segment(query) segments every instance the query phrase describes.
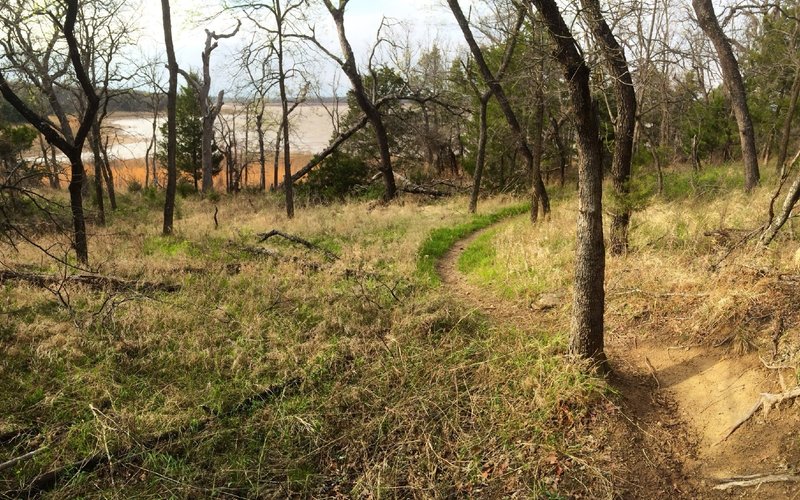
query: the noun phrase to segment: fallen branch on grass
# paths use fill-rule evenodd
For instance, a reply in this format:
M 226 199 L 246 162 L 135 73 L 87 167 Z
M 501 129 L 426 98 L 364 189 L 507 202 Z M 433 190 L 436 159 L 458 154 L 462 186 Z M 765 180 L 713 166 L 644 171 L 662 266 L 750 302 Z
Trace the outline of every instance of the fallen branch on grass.
M 800 386 L 789 391 L 782 393 L 762 393 L 759 399 L 747 414 L 733 425 L 716 444 L 719 444 L 724 441 L 742 425 L 750 419 L 763 406 L 765 417 L 772 407 L 779 404 L 784 401 L 800 397 Z
M 742 487 L 759 486 L 766 483 L 781 482 L 800 482 L 800 475 L 796 474 L 759 474 L 747 476 L 741 476 L 723 479 L 721 483 L 713 487 L 714 490 L 727 490 L 736 487 Z
M 90 274 L 81 274 L 61 276 L 9 270 L 0 270 L 0 283 L 7 281 L 20 281 L 43 287 L 51 285 L 74 284 L 82 284 L 94 289 L 118 291 L 132 290 L 142 292 L 146 291 L 153 292 L 176 292 L 180 290 L 180 285 L 156 282 L 150 282 L 124 279 L 115 277 Z
M 450 194 L 445 192 L 427 188 L 422 186 L 412 185 L 408 185 L 408 186 L 401 188 L 400 191 L 411 194 L 418 194 L 430 196 L 435 198 L 439 197 L 443 197 L 450 196 Z
M 329 260 L 334 261 L 339 259 L 339 257 L 328 250 L 320 246 L 298 236 L 290 234 L 274 229 L 268 232 L 259 234 L 260 239 L 258 243 L 262 243 L 275 236 L 279 236 L 290 241 L 301 245 L 309 249 L 318 251 L 324 254 Z
M 247 245 L 235 244 L 231 243 L 230 246 L 242 252 L 259 257 L 271 258 L 278 261 L 289 262 L 297 265 L 303 269 L 318 272 L 322 267 L 318 263 L 301 259 L 295 256 L 288 256 L 274 250 L 266 248 Z
M 21 462 L 31 458 L 44 451 L 49 447 L 45 446 L 37 449 L 17 457 L 11 459 L 7 461 L 0 464 L 0 472 L 15 465 Z
M 233 417 L 242 414 L 246 414 L 272 399 L 295 391 L 301 386 L 303 379 L 296 377 L 282 383 L 275 384 L 260 392 L 245 399 L 227 410 L 193 422 L 185 426 L 173 429 L 137 442 L 139 448 L 146 450 L 152 450 L 159 446 L 168 444 L 185 434 L 192 434 L 196 435 L 210 426 L 216 419 Z M 27 498 L 39 495 L 55 488 L 63 478 L 83 472 L 91 472 L 110 461 L 109 453 L 104 450 L 83 459 L 61 466 L 37 476 L 28 486 L 25 490 L 16 492 L 12 497 Z M 113 452 L 118 461 L 127 457 L 132 461 L 140 460 L 144 457 L 144 453 L 138 452 L 133 445 Z

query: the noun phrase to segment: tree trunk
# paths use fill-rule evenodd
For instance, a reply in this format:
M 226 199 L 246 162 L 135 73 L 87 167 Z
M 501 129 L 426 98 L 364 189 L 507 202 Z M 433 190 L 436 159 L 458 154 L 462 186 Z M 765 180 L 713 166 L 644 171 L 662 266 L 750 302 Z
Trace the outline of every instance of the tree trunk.
M 92 127 L 90 145 L 93 153 L 94 163 L 94 182 L 97 210 L 97 222 L 99 226 L 105 226 L 105 215 L 103 195 L 103 183 L 102 160 L 100 150 L 100 130 L 96 121 Z
M 150 174 L 150 153 L 155 144 L 151 140 L 148 144 L 145 155 L 145 176 L 144 187 L 146 190 L 149 186 Z
M 107 187 L 110 205 L 112 210 L 116 210 L 117 207 L 113 172 L 111 168 L 108 153 L 108 137 L 105 142 L 101 142 L 101 149 L 100 149 L 102 157 L 101 172 Z
M 217 114 L 212 114 L 210 110 L 206 110 L 202 122 L 202 154 L 201 158 L 202 166 L 201 173 L 202 181 L 201 188 L 203 193 L 208 193 L 213 191 L 213 151 L 214 121 Z
M 759 183 L 759 171 L 753 124 L 747 103 L 746 92 L 738 64 L 729 41 L 718 23 L 712 0 L 692 0 L 692 4 L 698 19 L 699 26 L 714 45 L 722 71 L 724 83 L 730 95 L 732 106 L 738 127 L 744 165 L 745 183 L 745 189 L 748 193 Z
M 541 172 L 541 162 L 543 154 L 543 142 L 544 124 L 545 106 L 543 88 L 543 81 L 539 81 L 534 84 L 537 86 L 534 107 L 533 125 L 534 127 L 531 147 L 532 159 L 532 170 L 528 174 L 534 176 L 531 181 L 535 187 L 537 181 L 535 177 L 535 172 Z M 538 207 L 536 206 L 537 196 L 533 196 L 531 202 L 531 211 L 530 216 L 532 221 L 536 222 Z M 532 193 L 538 194 L 536 189 L 532 189 Z
M 565 145 L 561 136 L 561 127 L 559 122 L 556 118 L 551 116 L 550 119 L 553 137 L 558 154 L 559 164 L 559 183 L 561 187 L 564 187 L 566 179 L 566 172 L 569 161 L 569 155 Z
M 88 248 L 85 219 L 82 203 L 82 188 L 85 175 L 84 168 L 81 157 L 81 151 L 77 151 L 70 154 L 71 173 L 71 177 L 69 185 L 70 201 L 73 222 L 74 246 L 78 262 L 85 264 L 88 263 Z
M 474 214 L 477 209 L 477 205 L 484 166 L 485 162 L 487 141 L 487 123 L 488 103 L 491 96 L 491 91 L 483 94 L 480 99 L 479 124 L 479 139 L 476 160 L 474 180 L 469 206 L 469 212 Z
M 50 189 L 60 189 L 60 180 L 58 174 L 58 164 L 56 158 L 54 146 L 49 146 L 49 147 L 42 134 L 38 134 L 39 141 L 44 163 L 46 168 Z
M 169 84 L 167 96 L 167 178 L 166 193 L 164 209 L 163 234 L 170 235 L 173 231 L 173 226 L 177 177 L 176 154 L 176 113 L 178 66 L 176 61 L 172 37 L 170 7 L 169 0 L 161 0 L 163 22 L 166 50 L 168 59 L 169 79 Z
M 691 156 L 693 171 L 696 175 L 701 169 L 701 163 L 699 157 L 699 147 L 696 133 L 692 138 L 691 145 Z M 661 171 L 659 168 L 659 178 L 661 181 Z M 663 184 L 662 180 L 659 185 Z M 660 187 L 659 193 L 660 195 L 661 189 Z
M 278 83 L 281 102 L 282 116 L 281 123 L 283 138 L 284 170 L 284 184 L 285 200 L 287 217 L 291 220 L 294 216 L 294 193 L 291 166 L 289 127 L 289 116 L 290 112 L 286 87 L 286 74 L 284 66 L 283 25 L 283 16 L 281 12 L 281 6 L 280 2 L 275 2 L 275 15 L 277 22 L 277 49 L 276 53 L 278 65 Z
M 610 231 L 610 250 L 613 255 L 621 255 L 628 252 L 628 232 L 631 214 L 628 201 L 630 190 L 630 177 L 637 104 L 635 90 L 624 52 L 602 15 L 599 0 L 582 0 L 583 7 L 586 12 L 594 38 L 598 44 L 612 76 L 617 110 L 612 168 L 612 183 L 621 204 L 612 216 Z
M 800 67 L 795 72 L 795 76 L 791 91 L 790 101 L 782 129 L 781 142 L 776 167 L 779 173 L 783 167 L 786 160 L 791 134 L 792 124 L 800 95 Z
M 602 154 L 597 111 L 591 96 L 589 82 L 590 72 L 569 29 L 562 18 L 555 0 L 532 0 L 557 47 L 556 58 L 563 68 L 570 95 L 577 132 L 577 145 L 579 154 L 578 171 L 579 184 L 574 294 L 570 338 L 570 352 L 578 356 L 594 360 L 603 369 L 608 369 L 604 351 L 604 290 L 605 250 L 603 236 L 602 209 Z
M 533 155 L 516 114 L 511 106 L 502 86 L 490 69 L 484 57 L 481 49 L 474 37 L 468 22 L 457 0 L 448 0 L 448 4 L 456 19 L 473 56 L 476 64 L 486 85 L 491 89 L 504 115 L 526 164 L 526 171 L 531 172 L 532 182 L 531 194 L 532 198 L 531 219 L 536 221 L 539 208 L 540 204 L 543 215 L 549 214 L 550 210 L 549 199 L 539 170 L 535 168 Z M 523 19 L 521 15 L 517 27 L 517 32 Z
M 343 71 L 352 84 L 352 91 L 358 105 L 364 113 L 372 126 L 380 155 L 380 169 L 384 181 L 385 189 L 384 199 L 388 201 L 396 197 L 397 191 L 392 165 L 388 137 L 380 112 L 369 97 L 364 86 L 363 81 L 357 67 L 354 53 L 346 35 L 344 20 L 344 5 L 336 9 L 330 1 L 326 0 L 325 3 L 335 23 L 340 44 L 344 58 L 340 63 Z
M 259 185 L 260 191 L 265 192 L 266 190 L 266 170 L 265 145 L 264 136 L 265 132 L 263 128 L 263 120 L 264 108 L 263 110 L 263 103 L 261 110 L 256 118 L 256 124 L 258 139 L 259 155 L 260 177 L 260 181 Z
M 280 152 L 282 143 L 283 131 L 283 124 L 281 123 L 278 130 L 275 143 L 275 147 L 273 161 L 273 179 L 272 190 L 278 189 L 279 181 L 279 166 Z

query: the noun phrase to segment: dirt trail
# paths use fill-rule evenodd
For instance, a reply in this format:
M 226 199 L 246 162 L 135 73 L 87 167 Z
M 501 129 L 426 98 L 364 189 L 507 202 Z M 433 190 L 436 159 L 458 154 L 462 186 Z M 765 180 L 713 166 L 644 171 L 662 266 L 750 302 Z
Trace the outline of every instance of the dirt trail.
M 611 383 L 620 393 L 618 415 L 600 424 L 607 429 L 597 429 L 598 434 L 604 434 L 611 451 L 607 466 L 623 498 L 800 498 L 800 483 L 782 482 L 746 488 L 732 488 L 724 491 L 713 489 L 723 480 L 739 476 L 793 472 L 800 462 L 800 449 L 797 430 L 800 419 L 796 410 L 766 419 L 758 415 L 724 441 L 720 441 L 730 427 L 750 410 L 762 392 L 781 392 L 777 373 L 764 369 L 756 354 L 740 357 L 727 356 L 724 350 L 701 346 L 685 347 L 659 344 L 656 340 L 637 340 L 631 337 L 621 338 L 607 337 L 607 352 L 614 371 Z M 457 264 L 462 252 L 491 226 L 459 241 L 440 261 L 437 268 L 447 291 L 467 305 L 481 311 L 497 323 L 525 328 L 547 320 L 546 316 L 535 304 L 528 308 L 494 296 L 492 292 L 472 284 L 458 271 Z M 545 299 L 546 304 L 570 299 L 555 293 Z M 795 446 L 786 446 L 787 439 Z

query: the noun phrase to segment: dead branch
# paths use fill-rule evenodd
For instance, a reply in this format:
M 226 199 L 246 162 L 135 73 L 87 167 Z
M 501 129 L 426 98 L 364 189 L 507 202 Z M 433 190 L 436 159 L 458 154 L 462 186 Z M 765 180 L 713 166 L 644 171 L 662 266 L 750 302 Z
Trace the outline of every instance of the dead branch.
M 742 425 L 750 419 L 759 409 L 763 407 L 765 417 L 772 407 L 779 404 L 784 401 L 800 397 L 800 386 L 799 386 L 790 391 L 782 393 L 762 393 L 759 399 L 747 414 L 733 425 L 716 444 L 722 443 Z
M 426 188 L 422 186 L 409 185 L 400 189 L 403 192 L 413 194 L 418 194 L 425 195 L 433 197 L 442 197 L 449 196 L 449 194 L 442 191 L 431 189 Z
M 0 270 L 0 283 L 7 281 L 20 281 L 47 288 L 51 285 L 82 284 L 94 289 L 120 291 L 130 290 L 144 292 L 178 292 L 182 286 L 175 284 L 130 280 L 115 277 L 91 274 L 81 274 L 62 276 L 7 270 Z
M 334 261 L 339 260 L 339 257 L 328 250 L 316 244 L 297 236 L 274 229 L 266 233 L 262 233 L 258 235 L 260 238 L 259 243 L 263 243 L 273 236 L 279 236 L 290 241 L 301 245 L 309 249 L 318 251 L 324 254 L 329 260 Z
M 143 458 L 144 454 L 136 449 L 151 450 L 161 446 L 171 446 L 173 454 L 180 451 L 181 445 L 175 443 L 180 437 L 189 434 L 196 436 L 215 422 L 216 418 L 229 418 L 248 413 L 275 398 L 294 393 L 302 386 L 303 378 L 294 377 L 284 382 L 272 385 L 262 391 L 251 396 L 221 412 L 193 422 L 184 426 L 172 429 L 139 441 L 134 440 L 138 446 L 130 446 L 117 450 L 112 454 L 120 460 L 126 459 L 133 463 Z M 80 460 L 61 466 L 37 476 L 24 490 L 15 492 L 12 498 L 27 498 L 40 495 L 55 488 L 62 479 L 80 472 L 90 472 L 110 461 L 109 454 L 104 450 Z
M 759 474 L 747 476 L 741 476 L 723 479 L 721 483 L 713 487 L 714 490 L 727 490 L 736 487 L 742 487 L 759 486 L 766 483 L 779 482 L 800 482 L 800 475 L 796 474 Z
M 44 446 L 42 447 L 27 453 L 18 457 L 13 458 L 7 461 L 0 464 L 0 472 L 15 465 L 21 462 L 31 458 L 44 451 L 49 447 Z
M 274 250 L 266 248 L 247 245 L 243 245 L 230 243 L 229 245 L 237 250 L 254 256 L 270 258 L 279 261 L 292 263 L 297 265 L 303 269 L 318 272 L 321 268 L 320 264 L 314 262 L 301 259 L 295 256 L 288 256 Z

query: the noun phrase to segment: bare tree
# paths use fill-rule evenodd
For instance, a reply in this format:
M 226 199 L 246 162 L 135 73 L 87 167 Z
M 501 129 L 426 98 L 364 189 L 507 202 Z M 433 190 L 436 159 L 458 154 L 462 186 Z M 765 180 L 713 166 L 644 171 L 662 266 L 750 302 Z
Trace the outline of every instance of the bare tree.
M 720 26 L 714 10 L 712 0 L 691 0 L 700 27 L 713 44 L 719 59 L 719 63 L 722 70 L 723 80 L 730 96 L 732 106 L 738 127 L 744 165 L 745 181 L 745 190 L 749 192 L 758 184 L 759 180 L 758 158 L 755 143 L 755 133 L 747 101 L 747 96 L 744 84 L 737 60 L 734 54 L 729 40 Z
M 342 55 L 338 55 L 326 47 L 317 38 L 312 27 L 310 35 L 299 35 L 304 39 L 315 45 L 340 66 L 342 70 L 351 82 L 353 95 L 358 105 L 366 117 L 373 130 L 380 155 L 380 164 L 379 168 L 383 178 L 385 187 L 385 199 L 390 200 L 396 197 L 397 189 L 392 164 L 392 160 L 387 131 L 379 108 L 367 91 L 352 48 L 347 36 L 344 23 L 345 9 L 350 0 L 339 0 L 337 8 L 331 0 L 323 0 L 324 5 L 335 23 Z M 379 32 L 376 47 L 381 41 Z M 375 46 L 371 54 L 375 55 Z
M 177 69 L 188 83 L 194 87 L 198 94 L 198 98 L 202 119 L 202 193 L 213 191 L 213 150 L 214 124 L 224 104 L 224 90 L 220 90 L 214 103 L 209 98 L 211 86 L 210 61 L 211 54 L 218 46 L 218 40 L 232 38 L 237 34 L 241 26 L 241 22 L 239 20 L 235 29 L 227 34 L 218 34 L 213 31 L 206 30 L 206 39 L 204 49 L 201 55 L 203 68 L 203 75 L 202 80 L 198 80 L 195 76 L 181 69 Z
M 163 86 L 163 77 L 161 69 L 163 65 L 163 61 L 158 57 L 150 57 L 142 67 L 140 73 L 143 77 L 146 88 L 149 96 L 150 108 L 152 115 L 150 139 L 145 154 L 145 188 L 149 187 L 151 177 L 153 186 L 159 188 L 158 167 L 156 148 L 158 137 L 157 133 L 158 129 L 158 120 L 162 105 L 162 101 L 166 92 Z
M 495 91 L 495 87 L 488 85 L 483 92 L 477 87 L 476 79 L 471 74 L 470 64 L 462 63 L 469 85 L 478 98 L 479 102 L 479 112 L 478 116 L 479 128 L 479 138 L 477 147 L 475 171 L 469 205 L 469 213 L 476 213 L 477 205 L 485 164 L 488 139 L 487 121 L 488 105 Z M 507 42 L 503 59 L 501 64 L 495 75 L 498 80 L 502 80 L 512 61 L 516 45 L 517 33 L 512 33 Z M 532 208 L 532 212 L 538 210 L 535 204 Z
M 131 76 L 124 73 L 118 62 L 120 54 L 131 42 L 132 29 L 130 24 L 123 20 L 126 3 L 119 0 L 95 0 L 83 4 L 80 19 L 79 41 L 81 45 L 81 55 L 92 83 L 100 100 L 100 108 L 96 116 L 88 140 L 94 157 L 94 176 L 98 213 L 98 223 L 105 224 L 105 214 L 103 198 L 103 186 L 105 182 L 112 211 L 117 208 L 113 175 L 107 152 L 108 138 L 103 137 L 103 124 L 108 115 L 111 100 L 126 93 L 123 84 L 130 80 Z M 78 108 L 84 107 L 83 96 L 77 95 Z
M 59 128 L 46 117 L 36 112 L 25 102 L 21 99 L 6 78 L 7 68 L 0 69 L 0 93 L 21 115 L 45 137 L 50 144 L 58 148 L 70 160 L 71 176 L 69 187 L 73 224 L 74 246 L 78 261 L 82 263 L 88 263 L 88 247 L 82 197 L 82 186 L 85 174 L 82 158 L 83 146 L 92 126 L 99 107 L 99 99 L 88 75 L 81 57 L 80 45 L 76 37 L 76 22 L 79 11 L 79 0 L 66 0 L 66 10 L 63 14 L 63 24 L 58 13 L 49 11 L 46 15 L 50 18 L 56 34 L 50 38 L 45 51 L 52 51 L 61 36 L 66 41 L 68 51 L 69 65 L 85 96 L 87 105 L 80 119 L 78 130 L 73 134 L 69 123 Z M 56 72 L 46 71 L 46 83 L 42 86 L 42 79 L 38 78 L 34 81 L 39 83 L 38 87 L 54 88 L 56 78 L 67 73 L 67 65 Z M 4 47 L 5 57 L 13 63 L 13 57 L 9 57 L 9 49 L 21 48 L 8 38 Z M 54 91 L 50 98 L 51 102 L 57 102 Z M 16 27 L 22 35 L 20 23 Z
M 516 113 L 512 107 L 499 80 L 493 73 L 484 57 L 483 52 L 474 37 L 468 21 L 459 4 L 458 0 L 448 0 L 448 4 L 463 34 L 485 83 L 491 90 L 502 110 L 508 124 L 518 144 L 518 148 L 526 163 L 527 170 L 532 174 L 532 196 L 531 219 L 536 222 L 540 205 L 543 216 L 549 214 L 550 210 L 549 199 L 542 178 L 540 170 L 536 167 L 534 157 Z M 524 21 L 524 10 L 520 9 L 509 46 L 512 48 L 508 53 L 512 53 L 515 40 Z
M 273 77 L 273 73 L 270 64 L 273 55 L 270 49 L 271 45 L 257 44 L 255 38 L 242 49 L 242 68 L 248 79 L 248 85 L 254 93 L 253 102 L 255 109 L 255 125 L 258 142 L 259 165 L 260 169 L 259 188 L 262 192 L 266 190 L 266 144 L 265 137 L 266 131 L 265 116 L 268 96 L 271 90 L 277 83 Z M 273 180 L 273 186 L 278 183 Z

